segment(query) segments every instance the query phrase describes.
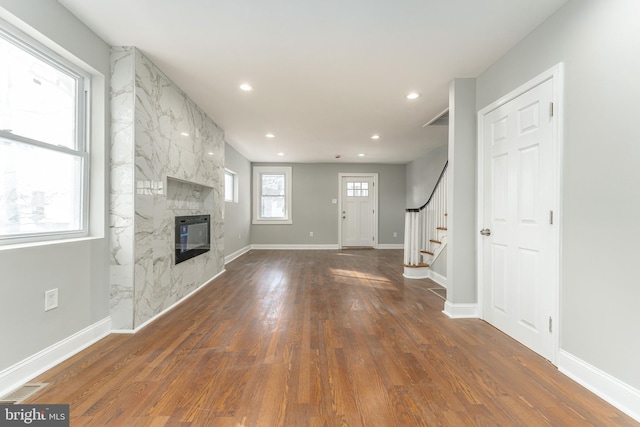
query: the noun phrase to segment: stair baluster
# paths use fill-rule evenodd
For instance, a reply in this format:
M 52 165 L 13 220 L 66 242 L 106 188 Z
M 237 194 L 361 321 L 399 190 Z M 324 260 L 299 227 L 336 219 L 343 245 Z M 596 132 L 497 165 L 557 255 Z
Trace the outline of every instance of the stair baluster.
M 410 270 L 429 268 L 429 263 L 425 262 L 425 258 L 431 263 L 435 260 L 446 243 L 447 217 L 447 162 L 427 202 L 420 208 L 406 209 L 405 220 L 404 259 L 405 277 L 412 278 L 422 277 L 420 273 L 412 272 Z

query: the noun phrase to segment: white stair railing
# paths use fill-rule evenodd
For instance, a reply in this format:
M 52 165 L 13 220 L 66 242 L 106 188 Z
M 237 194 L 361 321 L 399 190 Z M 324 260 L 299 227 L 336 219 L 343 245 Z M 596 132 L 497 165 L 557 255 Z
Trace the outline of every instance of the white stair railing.
M 406 267 L 428 267 L 423 261 L 423 254 L 432 255 L 438 251 L 438 247 L 442 245 L 441 236 L 446 234 L 447 222 L 447 163 L 445 166 L 427 203 L 421 207 L 416 209 L 406 209 L 405 220 L 404 263 Z

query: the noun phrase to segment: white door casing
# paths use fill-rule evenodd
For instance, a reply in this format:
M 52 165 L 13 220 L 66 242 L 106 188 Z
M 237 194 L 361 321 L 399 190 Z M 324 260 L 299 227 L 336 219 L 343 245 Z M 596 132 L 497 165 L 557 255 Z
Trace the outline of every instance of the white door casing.
M 340 247 L 370 247 L 377 248 L 377 174 L 347 173 L 339 175 L 339 195 L 339 235 Z
M 558 65 L 480 112 L 478 116 L 479 162 L 478 167 L 479 199 L 479 217 L 478 230 L 490 229 L 490 235 L 478 235 L 478 249 L 479 307 L 482 318 L 554 363 L 558 346 L 558 330 L 560 214 L 559 209 L 561 134 L 560 129 L 562 66 Z

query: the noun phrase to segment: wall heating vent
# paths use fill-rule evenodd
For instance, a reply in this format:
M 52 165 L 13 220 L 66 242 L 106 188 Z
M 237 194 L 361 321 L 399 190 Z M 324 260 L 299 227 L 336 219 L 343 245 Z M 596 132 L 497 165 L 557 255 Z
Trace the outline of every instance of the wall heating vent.
M 26 384 L 19 388 L 15 390 L 0 398 L 0 404 L 19 404 L 45 387 L 49 383 L 32 383 L 30 384 Z

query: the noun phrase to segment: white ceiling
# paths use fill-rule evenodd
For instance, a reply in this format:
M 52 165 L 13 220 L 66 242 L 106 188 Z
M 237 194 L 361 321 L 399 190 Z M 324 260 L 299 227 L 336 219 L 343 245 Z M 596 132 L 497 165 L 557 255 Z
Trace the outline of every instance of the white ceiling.
M 448 107 L 448 83 L 455 77 L 476 77 L 568 0 L 343 0 L 58 0 L 109 44 L 115 46 L 136 46 L 158 66 L 225 131 L 227 141 L 249 160 L 258 162 L 335 162 L 406 163 L 445 143 L 447 136 L 446 126 L 421 127 Z M 255 89 L 249 93 L 239 91 L 239 84 L 249 82 Z M 422 95 L 411 102 L 404 97 L 413 90 Z M 377 142 L 369 138 L 376 133 L 382 136 Z M 265 133 L 273 133 L 276 137 L 268 140 Z

